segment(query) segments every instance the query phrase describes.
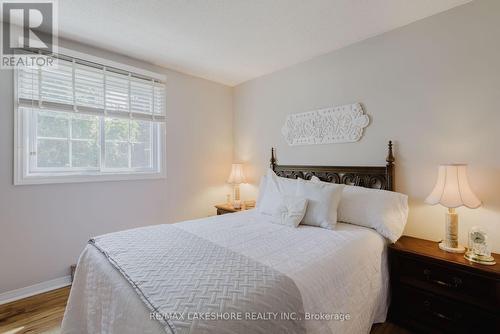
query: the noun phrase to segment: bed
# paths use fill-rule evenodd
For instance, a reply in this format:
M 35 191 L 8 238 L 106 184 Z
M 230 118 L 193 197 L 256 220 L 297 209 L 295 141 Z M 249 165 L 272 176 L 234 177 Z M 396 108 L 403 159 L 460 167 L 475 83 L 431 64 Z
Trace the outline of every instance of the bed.
M 388 241 L 373 229 L 339 222 L 332 231 L 310 226 L 300 226 L 296 228 L 269 223 L 266 217 L 254 209 L 242 212 L 171 224 L 159 225 L 120 232 L 92 239 L 80 256 L 62 326 L 63 333 L 369 333 L 372 324 L 385 321 L 388 304 L 388 274 L 386 248 Z M 394 159 L 390 142 L 386 166 L 350 167 L 279 165 L 272 149 L 270 167 L 278 175 L 283 177 L 309 179 L 314 175 L 324 181 L 393 191 Z

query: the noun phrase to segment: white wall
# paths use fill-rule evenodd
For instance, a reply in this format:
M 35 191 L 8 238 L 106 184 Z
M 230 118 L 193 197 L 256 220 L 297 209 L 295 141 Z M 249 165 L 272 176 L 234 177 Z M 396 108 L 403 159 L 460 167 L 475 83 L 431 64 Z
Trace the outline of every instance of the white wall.
M 231 191 L 224 185 L 232 160 L 232 92 L 229 87 L 168 70 L 144 64 L 134 60 L 67 41 L 61 41 L 63 47 L 162 73 L 167 76 L 167 178 L 162 180 L 126 181 L 93 183 L 21 186 L 13 186 L 13 73 L 8 70 L 0 70 L 0 293 L 67 275 L 71 264 L 75 263 L 79 254 L 91 236 L 124 229 L 153 224 L 166 223 L 214 214 L 214 203 L 225 201 L 225 194 Z
M 245 83 L 235 88 L 233 100 L 234 115 L 235 157 L 248 164 L 248 171 L 255 185 L 268 164 L 270 146 L 276 146 L 278 161 L 285 164 L 362 165 L 385 165 L 386 143 L 390 138 L 396 142 L 396 186 L 398 191 L 410 194 L 411 212 L 405 234 L 437 240 L 443 236 L 445 208 L 427 206 L 422 202 L 434 186 L 438 164 L 446 162 L 465 162 L 470 164 L 470 181 L 477 194 L 485 203 L 479 210 L 460 208 L 460 240 L 465 243 L 467 230 L 475 224 L 487 228 L 495 251 L 500 253 L 500 105 L 500 0 L 479 0 L 474 2 L 283 70 Z M 360 143 L 288 147 L 280 132 L 287 114 L 362 101 L 372 121 Z M 248 186 L 242 189 L 242 197 L 255 197 L 256 186 Z

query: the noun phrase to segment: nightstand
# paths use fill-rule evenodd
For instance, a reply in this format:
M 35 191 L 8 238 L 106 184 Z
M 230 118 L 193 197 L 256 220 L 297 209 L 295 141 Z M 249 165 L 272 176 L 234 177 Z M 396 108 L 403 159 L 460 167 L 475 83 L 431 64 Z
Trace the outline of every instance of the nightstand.
M 217 210 L 217 215 L 221 215 L 231 213 L 238 212 L 246 210 L 244 203 L 242 203 L 242 208 L 238 209 L 235 209 L 231 204 L 224 203 L 226 204 L 221 204 L 215 205 L 215 207 Z M 250 209 L 254 207 L 252 207 L 247 208 Z
M 396 243 L 389 246 L 390 279 L 391 291 L 391 302 L 389 314 L 390 321 L 419 332 L 432 333 L 500 333 L 500 255 L 492 254 L 498 264 L 491 266 L 481 265 L 464 260 L 463 254 L 448 253 L 439 249 L 438 243 L 411 237 L 403 236 Z

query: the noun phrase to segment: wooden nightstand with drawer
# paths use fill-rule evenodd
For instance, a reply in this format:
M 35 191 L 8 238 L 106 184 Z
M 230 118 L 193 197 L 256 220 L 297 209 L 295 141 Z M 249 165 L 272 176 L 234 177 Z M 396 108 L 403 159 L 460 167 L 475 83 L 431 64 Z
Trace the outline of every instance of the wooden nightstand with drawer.
M 238 212 L 242 210 L 240 207 L 240 209 L 236 209 L 230 204 L 217 204 L 219 205 L 215 205 L 215 207 L 217 211 L 217 215 L 221 215 L 231 213 Z
M 245 203 L 242 203 L 242 207 L 237 209 L 232 206 L 232 205 L 228 203 L 215 205 L 215 207 L 217 211 L 217 215 L 221 215 L 225 214 L 238 212 L 246 210 L 255 208 L 255 201 L 248 201 L 253 205 L 246 206 Z
M 389 252 L 391 288 L 391 303 L 389 317 L 391 321 L 418 332 L 431 333 L 500 333 L 500 255 L 492 254 L 495 258 L 497 264 L 493 266 L 480 265 L 464 259 L 463 254 L 457 254 L 445 252 L 439 249 L 438 243 L 411 237 L 403 236 L 399 241 L 389 246 Z

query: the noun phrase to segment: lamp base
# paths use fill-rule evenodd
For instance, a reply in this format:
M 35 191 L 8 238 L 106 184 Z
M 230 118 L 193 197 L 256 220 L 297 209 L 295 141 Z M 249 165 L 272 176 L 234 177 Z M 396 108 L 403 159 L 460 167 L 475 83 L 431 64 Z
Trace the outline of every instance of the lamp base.
M 241 207 L 240 192 L 240 188 L 239 184 L 234 184 L 234 199 L 232 204 L 234 209 L 240 209 Z
M 458 215 L 454 208 L 449 208 L 446 214 L 445 235 L 445 240 L 439 244 L 439 248 L 442 250 L 453 253 L 465 253 L 465 248 L 459 244 L 458 239 Z
M 492 256 L 490 256 L 478 255 L 473 252 L 474 251 L 468 250 L 464 256 L 464 258 L 472 262 L 473 262 L 486 265 L 494 265 L 497 263 L 496 262 Z
M 459 245 L 456 247 L 450 247 L 446 246 L 445 242 L 444 241 L 440 243 L 439 244 L 439 248 L 442 250 L 453 253 L 463 253 L 465 252 L 465 248 L 464 247 Z

